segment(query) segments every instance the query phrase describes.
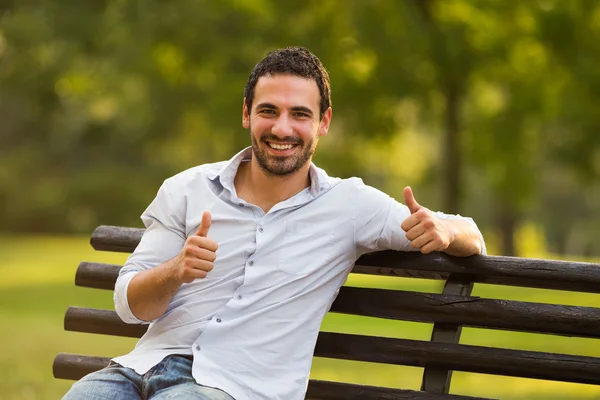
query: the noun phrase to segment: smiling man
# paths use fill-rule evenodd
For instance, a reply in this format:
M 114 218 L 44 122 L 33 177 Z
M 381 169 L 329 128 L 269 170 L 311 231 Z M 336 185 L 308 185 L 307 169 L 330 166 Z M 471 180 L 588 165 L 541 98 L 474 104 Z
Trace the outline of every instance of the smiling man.
M 391 249 L 424 252 L 441 251 L 461 257 L 485 252 L 482 237 L 472 219 L 435 212 L 419 205 L 409 187 L 404 190 L 404 205 L 356 178 L 344 179 L 330 177 L 310 161 L 321 137 L 327 134 L 332 118 L 329 76 L 318 59 L 305 48 L 288 48 L 271 51 L 253 70 L 246 86 L 241 125 L 249 131 L 252 145 L 227 161 L 194 167 L 166 180 L 141 218 L 147 228 L 139 245 L 121 270 L 115 289 L 115 309 L 126 323 L 149 324 L 148 331 L 129 354 L 113 359 L 107 368 L 89 375 L 73 385 L 64 399 L 153 399 L 186 398 L 229 400 L 301 400 L 305 396 L 314 348 L 321 322 L 358 257 L 368 252 Z

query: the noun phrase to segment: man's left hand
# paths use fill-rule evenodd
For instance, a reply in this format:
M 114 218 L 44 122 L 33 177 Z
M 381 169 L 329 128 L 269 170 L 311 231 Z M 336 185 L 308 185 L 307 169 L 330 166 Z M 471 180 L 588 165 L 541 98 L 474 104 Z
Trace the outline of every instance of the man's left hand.
M 454 240 L 455 233 L 451 227 L 446 221 L 439 218 L 429 209 L 420 205 L 416 200 L 414 196 L 411 188 L 407 186 L 404 190 L 405 205 L 409 208 L 411 215 L 402 222 L 401 227 L 406 233 L 406 237 L 411 243 L 412 247 L 419 249 L 424 255 L 434 251 L 445 251 L 451 245 Z

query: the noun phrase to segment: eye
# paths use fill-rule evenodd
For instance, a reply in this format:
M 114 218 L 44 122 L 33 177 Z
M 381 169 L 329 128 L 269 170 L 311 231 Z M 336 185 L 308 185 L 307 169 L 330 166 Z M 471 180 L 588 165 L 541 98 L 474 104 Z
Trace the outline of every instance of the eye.
M 274 115 L 275 113 L 275 111 L 271 109 L 263 109 L 258 111 L 260 115 L 261 114 Z
M 294 111 L 293 116 L 299 118 L 305 118 L 310 116 L 306 113 L 302 112 L 295 112 Z

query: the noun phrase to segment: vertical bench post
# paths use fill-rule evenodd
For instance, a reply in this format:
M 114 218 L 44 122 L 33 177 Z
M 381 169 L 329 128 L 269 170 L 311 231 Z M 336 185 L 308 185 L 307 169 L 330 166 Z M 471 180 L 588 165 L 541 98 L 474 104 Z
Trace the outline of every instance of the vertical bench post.
M 424 369 L 421 390 L 435 393 L 448 394 L 449 392 L 452 374 L 452 370 L 444 368 L 426 366 Z M 462 274 L 451 274 L 445 283 L 442 294 L 466 296 L 470 296 L 474 285 L 472 281 Z M 432 342 L 449 343 L 458 343 L 462 330 L 462 325 L 457 325 L 440 323 L 436 323 L 433 327 L 431 339 Z

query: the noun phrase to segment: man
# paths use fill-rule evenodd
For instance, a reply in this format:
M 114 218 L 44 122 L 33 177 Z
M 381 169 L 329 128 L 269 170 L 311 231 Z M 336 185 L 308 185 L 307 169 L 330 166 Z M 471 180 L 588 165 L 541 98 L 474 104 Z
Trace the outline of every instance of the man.
M 108 367 L 75 383 L 65 399 L 169 398 L 291 400 L 304 399 L 315 344 L 320 324 L 357 258 L 365 253 L 384 249 L 440 251 L 461 257 L 484 252 L 482 237 L 471 219 L 431 212 L 418 204 L 408 186 L 404 192 L 406 206 L 355 178 L 345 179 L 333 178 L 310 162 L 320 137 L 327 134 L 332 117 L 329 77 L 319 60 L 305 48 L 287 48 L 270 52 L 254 69 L 246 86 L 241 125 L 250 131 L 251 145 L 228 161 L 194 167 L 166 180 L 142 218 L 147 229 L 139 245 L 122 269 L 115 288 L 115 308 L 122 319 L 129 323 L 151 323 L 148 330 L 131 353 L 114 359 Z

